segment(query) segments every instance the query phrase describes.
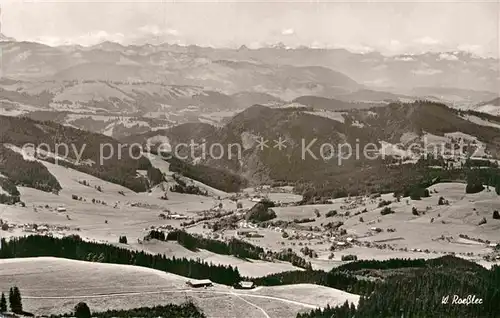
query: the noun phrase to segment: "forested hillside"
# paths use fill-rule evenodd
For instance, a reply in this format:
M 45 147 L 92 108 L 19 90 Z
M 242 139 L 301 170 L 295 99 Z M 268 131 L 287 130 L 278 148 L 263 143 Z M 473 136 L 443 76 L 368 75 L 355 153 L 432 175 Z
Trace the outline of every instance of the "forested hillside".
M 0 116 L 0 143 L 6 145 L 12 145 L 22 148 L 28 145 L 33 146 L 39 150 L 35 155 L 39 159 L 43 159 L 50 162 L 55 162 L 54 153 L 59 152 L 58 163 L 95 176 L 101 179 L 124 186 L 138 192 L 147 190 L 148 184 L 146 179 L 137 175 L 136 169 L 146 170 L 152 165 L 145 157 L 140 158 L 139 148 L 130 149 L 124 145 L 119 145 L 118 141 L 102 135 L 88 132 L 70 127 L 63 126 L 49 121 L 39 122 L 26 118 Z M 9 178 L 17 184 L 22 184 L 46 191 L 56 191 L 61 188 L 41 164 L 35 162 L 23 160 L 18 153 L 13 155 L 12 151 L 1 149 L 0 155 L 4 158 L 0 163 L 0 171 L 6 171 Z M 18 169 L 12 169 L 16 162 Z
M 474 263 L 458 258 L 448 256 L 427 261 L 419 260 L 399 260 L 354 262 L 339 268 L 338 270 L 348 270 L 375 269 L 383 271 L 393 271 L 392 274 L 386 272 L 385 278 L 377 285 L 373 292 L 361 298 L 357 309 L 346 305 L 334 308 L 327 308 L 323 310 L 315 310 L 306 314 L 299 314 L 296 318 L 306 318 L 337 317 L 341 318 L 366 317 L 486 317 L 497 317 L 500 310 L 500 267 L 496 266 L 488 270 Z

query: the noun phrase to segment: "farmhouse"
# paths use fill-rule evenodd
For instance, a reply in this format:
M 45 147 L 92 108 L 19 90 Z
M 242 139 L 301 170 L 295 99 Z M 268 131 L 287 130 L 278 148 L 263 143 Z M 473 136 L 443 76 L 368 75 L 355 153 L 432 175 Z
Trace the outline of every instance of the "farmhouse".
M 188 219 L 188 217 L 184 215 L 176 214 L 172 214 L 174 215 L 168 215 L 167 218 L 169 218 L 177 220 L 181 220 Z
M 249 281 L 242 281 L 238 283 L 239 287 L 239 288 L 244 289 L 253 289 L 255 286 L 253 282 Z
M 186 282 L 187 285 L 194 288 L 209 287 L 213 285 L 213 284 L 210 280 L 206 279 L 202 279 L 204 280 L 191 280 Z
M 248 236 L 253 234 L 257 234 L 257 231 L 255 230 L 239 230 L 236 232 L 237 236 Z

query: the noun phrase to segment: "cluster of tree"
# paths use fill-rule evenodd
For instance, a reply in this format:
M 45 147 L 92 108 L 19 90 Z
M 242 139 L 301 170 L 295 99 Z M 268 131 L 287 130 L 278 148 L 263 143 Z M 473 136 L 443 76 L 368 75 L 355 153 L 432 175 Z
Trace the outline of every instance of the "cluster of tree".
M 13 182 L 9 179 L 0 175 L 0 188 L 1 188 L 11 196 L 20 196 L 20 194 L 14 182 Z
M 57 180 L 48 170 L 44 165 L 36 161 L 24 160 L 22 155 L 2 145 L 0 147 L 0 173 L 8 177 L 8 178 L 14 185 L 34 188 L 46 192 L 58 192 L 62 188 Z M 11 185 L 7 187 L 13 194 L 17 193 L 19 196 L 17 189 L 15 191 Z M 4 180 L 1 184 L 8 184 Z
M 123 310 L 108 310 L 104 312 L 94 312 L 91 314 L 89 307 L 84 303 L 79 303 L 75 308 L 74 313 L 71 313 L 59 315 L 53 315 L 49 317 L 54 318 L 72 317 L 81 318 L 88 318 L 92 317 L 99 318 L 130 318 L 137 317 L 146 318 L 169 317 L 180 317 L 201 318 L 205 318 L 205 315 L 191 302 L 189 302 L 184 304 L 178 305 L 171 304 L 152 307 L 145 307 Z
M 376 260 L 361 260 L 341 265 L 342 266 L 337 267 L 337 270 L 356 271 L 364 269 L 377 269 L 381 270 L 403 268 L 422 268 L 427 266 L 427 261 L 423 259 L 399 259 L 395 258 L 397 259 L 392 259 L 380 261 Z
M 379 208 L 390 205 L 392 202 L 387 200 L 383 200 L 379 202 L 378 207 Z
M 1 193 L 0 196 L 0 204 L 11 205 L 21 202 L 19 196 L 13 196 Z
M 203 165 L 193 165 L 174 157 L 168 160 L 170 164 L 170 170 L 181 174 L 186 177 L 196 180 L 214 188 L 227 192 L 238 192 L 248 185 L 248 181 L 242 177 L 225 170 Z
M 306 256 L 310 257 L 311 258 L 317 258 L 318 256 L 317 252 L 310 248 L 306 246 L 300 249 L 301 254 L 302 253 Z
M 246 213 L 245 218 L 246 220 L 254 222 L 264 222 L 276 218 L 276 213 L 271 208 L 275 206 L 274 202 L 264 199 L 257 203 Z
M 127 244 L 128 242 L 127 237 L 125 236 L 120 236 L 119 239 L 119 243 L 123 244 Z
M 11 311 L 16 314 L 22 314 L 26 313 L 23 310 L 22 299 L 20 291 L 18 287 L 11 287 L 9 291 L 9 296 L 8 296 L 10 308 Z M 5 312 L 7 312 L 8 308 L 7 307 L 7 300 L 4 293 L 2 293 L 0 299 L 0 313 Z
M 351 303 L 350 305 L 347 300 L 343 305 L 335 307 L 331 307 L 328 305 L 324 308 L 315 309 L 309 312 L 297 314 L 296 318 L 354 318 L 356 313 L 356 307 Z
M 443 198 L 445 197 L 440 196 L 442 197 L 439 197 L 438 201 L 438 205 L 449 205 L 449 201 L 445 199 Z
M 304 223 L 314 222 L 316 220 L 313 218 L 304 218 L 300 219 L 294 219 L 293 222 L 297 224 Z
M 483 191 L 485 185 L 494 187 L 497 194 L 500 195 L 500 169 L 496 168 L 487 168 L 475 169 L 474 168 L 466 170 L 467 175 L 466 176 L 467 185 L 466 188 L 466 193 L 477 193 Z
M 471 194 L 478 193 L 484 190 L 484 186 L 483 185 L 480 181 L 476 180 L 468 180 L 467 182 L 466 189 L 466 193 Z
M 170 187 L 170 191 L 180 193 L 197 195 L 201 195 L 206 196 L 208 195 L 207 191 L 203 190 L 198 187 L 194 185 L 189 185 L 183 180 L 182 180 L 180 176 L 174 173 L 173 178 L 177 184 L 175 184 Z
M 74 317 L 79 318 L 91 318 L 92 316 L 91 311 L 89 307 L 86 303 L 82 302 L 81 302 L 77 304 L 74 309 Z
M 337 221 L 333 222 L 329 222 L 323 226 L 327 230 L 336 230 L 343 225 L 344 225 L 344 222 L 342 221 Z
M 13 182 L 9 179 L 8 178 L 1 175 L 0 176 L 0 189 L 4 189 L 2 190 L 7 193 L 1 193 L 0 196 L 0 204 L 6 204 L 11 205 L 20 202 L 20 194 L 14 182 Z
M 181 230 L 170 231 L 166 236 L 163 232 L 153 230 L 149 232 L 147 237 L 164 241 L 175 241 L 190 250 L 195 251 L 199 249 L 204 249 L 218 254 L 231 255 L 241 258 L 258 259 L 262 259 L 265 254 L 265 250 L 259 247 L 235 238 L 231 238 L 228 242 L 205 238 L 199 235 L 193 235 Z
M 430 197 L 430 194 L 428 189 L 417 186 L 418 187 L 414 187 L 408 190 L 408 192 L 404 192 L 403 197 L 407 197 L 408 196 L 413 200 L 419 200 L 422 198 Z
M 498 163 L 495 161 L 491 161 L 487 159 L 474 159 L 468 158 L 465 162 L 463 166 L 466 168 L 488 167 L 494 168 L 498 168 Z
M 380 211 L 381 216 L 382 215 L 392 214 L 395 213 L 390 207 L 386 206 Z
M 260 247 L 241 240 L 233 238 L 228 241 L 222 241 L 206 238 L 196 235 L 192 235 L 184 231 L 178 230 L 171 231 L 166 234 L 161 231 L 151 230 L 145 239 L 155 239 L 163 241 L 176 241 L 183 246 L 191 250 L 204 249 L 218 254 L 227 255 L 231 255 L 245 259 L 255 259 L 271 261 L 278 260 L 288 262 L 295 266 L 307 269 L 311 269 L 311 264 L 290 249 L 283 250 L 279 252 L 267 251 Z
M 155 255 L 140 251 L 135 251 L 110 245 L 84 241 L 77 236 L 72 236 L 61 238 L 62 239 L 45 236 L 32 235 L 27 237 L 13 238 L 9 240 L 2 239 L 1 242 L 0 258 L 33 257 L 39 257 L 43 256 L 56 257 L 87 261 L 90 257 L 104 263 L 111 263 L 141 266 L 160 270 L 195 279 L 209 279 L 214 282 L 231 286 L 235 283 L 240 281 L 241 277 L 237 269 L 231 266 L 213 265 L 205 262 L 185 259 L 186 258 L 174 258 L 170 259 L 165 256 L 159 254 Z
M 357 260 L 357 256 L 352 254 L 348 254 L 346 255 L 342 255 L 341 260 L 344 261 L 355 261 Z
M 333 217 L 337 215 L 337 211 L 335 210 L 330 210 L 332 211 L 328 211 L 325 215 L 326 218 Z
M 286 262 L 288 262 L 297 267 L 303 268 L 307 270 L 312 268 L 312 267 L 311 263 L 306 260 L 298 255 L 290 248 L 286 249 L 284 249 L 278 252 L 272 252 L 268 251 L 266 257 L 269 259 L 274 259 Z

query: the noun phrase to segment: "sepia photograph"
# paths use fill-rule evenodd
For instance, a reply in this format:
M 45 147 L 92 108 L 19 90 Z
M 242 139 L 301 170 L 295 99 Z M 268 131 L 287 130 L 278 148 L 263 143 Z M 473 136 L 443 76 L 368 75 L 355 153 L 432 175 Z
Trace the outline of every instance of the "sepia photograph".
M 500 2 L 496 0 L 470 1 L 384 0 L 252 0 L 1 0 L 0 5 L 0 318 L 393 318 L 500 318 Z

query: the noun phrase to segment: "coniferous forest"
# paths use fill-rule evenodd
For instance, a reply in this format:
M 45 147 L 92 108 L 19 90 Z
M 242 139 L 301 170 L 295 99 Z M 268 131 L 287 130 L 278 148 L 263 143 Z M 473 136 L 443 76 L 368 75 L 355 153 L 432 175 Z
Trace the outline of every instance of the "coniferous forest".
M 34 235 L 25 237 L 13 238 L 8 241 L 4 239 L 1 241 L 0 258 L 39 257 L 44 256 L 65 258 L 84 261 L 96 261 L 104 263 L 110 263 L 141 266 L 156 269 L 183 276 L 196 279 L 209 279 L 214 282 L 226 285 L 233 285 L 242 279 L 237 269 L 230 266 L 215 265 L 200 261 L 190 260 L 183 258 L 167 258 L 163 255 L 158 254 L 154 255 L 143 252 L 137 252 L 107 244 L 102 244 L 83 241 L 77 236 L 66 237 L 61 239 L 44 236 L 38 236 Z
M 342 318 L 365 317 L 465 317 L 500 317 L 500 267 L 494 266 L 488 270 L 475 263 L 451 256 L 446 256 L 426 261 L 422 260 L 411 260 L 365 261 L 351 263 L 344 267 L 354 268 L 358 271 L 365 269 L 390 272 L 375 288 L 372 293 L 363 295 L 356 309 L 346 304 L 334 308 L 328 307 L 322 310 L 314 310 L 308 313 L 297 315 L 297 318 L 310 318 L 335 317 Z

